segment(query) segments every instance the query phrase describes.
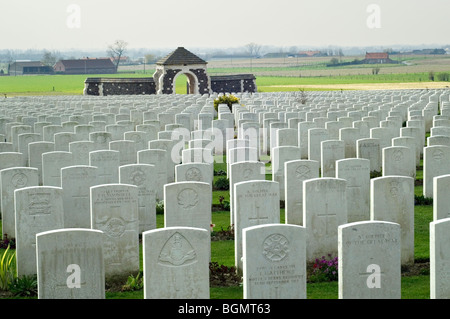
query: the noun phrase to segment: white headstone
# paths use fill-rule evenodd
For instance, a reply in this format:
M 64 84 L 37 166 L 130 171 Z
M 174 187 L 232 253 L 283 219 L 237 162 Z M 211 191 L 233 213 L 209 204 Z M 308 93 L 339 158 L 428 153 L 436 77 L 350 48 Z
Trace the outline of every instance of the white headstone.
M 160 149 L 148 149 L 137 152 L 138 160 L 138 164 L 146 164 L 153 165 L 155 168 L 156 179 L 155 182 L 155 196 L 157 201 L 163 200 L 164 194 L 164 185 L 168 182 L 166 161 L 167 151 Z
M 321 142 L 321 177 L 336 177 L 336 161 L 338 160 L 345 159 L 345 142 L 341 140 L 326 140 Z
M 211 168 L 211 164 L 207 163 L 187 163 L 183 164 L 175 165 L 175 182 L 189 181 L 209 183 L 212 187 L 213 178 L 214 176 L 213 171 Z
M 402 146 L 390 146 L 382 149 L 382 172 L 383 176 L 397 175 L 398 176 L 406 176 L 410 177 L 415 178 L 416 174 L 416 166 L 415 151 L 410 148 Z
M 307 230 L 307 261 L 311 262 L 320 257 L 330 254 L 336 256 L 338 251 L 337 241 L 338 229 L 339 225 L 347 223 L 347 206 L 346 187 L 347 181 L 336 178 L 327 178 L 323 177 L 303 181 L 303 225 Z
M 73 165 L 73 160 L 72 153 L 68 152 L 60 151 L 53 151 L 51 152 L 47 152 L 42 154 L 42 181 L 44 186 L 50 186 L 61 187 L 61 168 Z
M 450 299 L 450 271 L 449 267 L 450 259 L 450 247 L 448 244 L 450 240 L 450 218 L 443 218 L 441 219 L 430 222 L 430 299 Z
M 177 227 L 175 226 L 201 228 L 210 231 L 210 227 L 212 219 L 211 215 L 212 195 L 212 189 L 210 184 L 201 182 L 178 182 L 174 183 L 166 184 L 164 188 L 164 223 L 165 227 Z
M 230 225 L 234 225 L 234 194 L 233 190 L 235 184 L 246 181 L 255 180 L 265 180 L 265 164 L 262 162 L 238 162 L 230 165 L 229 181 L 230 199 Z
M 124 184 L 108 184 L 90 187 L 91 216 L 91 229 L 97 229 L 103 231 L 105 236 L 104 245 L 104 251 L 105 273 L 106 280 L 118 278 L 126 278 L 130 275 L 136 275 L 139 271 L 140 267 L 139 260 L 139 228 L 138 205 L 138 190 L 137 186 Z
M 311 160 L 318 161 L 320 165 L 321 163 L 321 142 L 329 139 L 329 137 L 327 129 L 323 128 L 313 128 L 308 130 L 308 159 Z
M 339 294 L 339 299 L 401 299 L 401 244 L 400 225 L 396 223 L 381 221 L 364 221 L 346 224 L 338 226 L 338 243 L 339 247 L 338 268 Z
M 402 265 L 409 265 L 414 263 L 414 180 L 412 177 L 400 176 L 386 176 L 371 179 L 371 210 L 370 215 L 372 221 L 387 221 L 400 224 L 401 228 L 401 259 Z
M 29 158 L 28 162 L 30 167 L 34 167 L 38 169 L 39 183 L 41 186 L 43 182 L 42 173 L 42 155 L 43 153 L 52 152 L 54 151 L 54 143 L 52 142 L 41 141 L 39 142 L 33 142 L 28 144 L 28 152 Z
M 303 181 L 314 178 L 319 178 L 319 164 L 317 161 L 301 160 L 294 160 L 292 161 L 285 162 L 285 222 L 288 224 L 303 225 Z
M 62 188 L 47 186 L 33 186 L 14 190 L 15 204 L 16 263 L 17 269 L 17 274 L 19 277 L 23 275 L 33 275 L 37 273 L 36 262 L 36 234 L 45 231 L 64 228 L 64 217 L 62 193 Z
M 448 196 L 448 191 L 450 188 L 450 173 L 445 175 L 435 176 L 433 179 L 433 221 L 437 221 L 437 220 L 446 218 L 450 218 L 450 196 Z
M 143 233 L 143 249 L 144 289 L 144 299 L 209 299 L 210 295 L 209 286 L 210 236 L 210 232 L 201 228 L 183 227 L 166 227 L 161 229 L 150 230 Z
M 57 229 L 36 234 L 36 243 L 37 273 L 38 299 L 105 299 L 105 278 L 103 256 L 103 235 L 102 231 L 87 229 Z
M 285 201 L 285 163 L 289 161 L 296 160 L 301 160 L 301 152 L 299 147 L 293 146 L 280 146 L 272 148 L 271 158 L 272 170 L 272 181 L 278 182 L 280 189 L 280 200 Z
M 3 240 L 6 236 L 11 239 L 15 237 L 15 212 L 14 191 L 17 189 L 34 186 L 38 186 L 38 173 L 36 168 L 22 167 L 14 167 L 12 168 L 0 170 L 0 185 L 1 207 L 2 233 Z
M 73 166 L 68 166 L 61 169 L 61 187 L 63 191 L 64 222 L 65 228 L 91 228 L 90 195 L 90 187 L 97 185 L 98 181 L 97 175 L 98 171 L 97 167 L 81 165 L 75 165 Z
M 243 295 L 244 299 L 306 299 L 306 231 L 303 227 L 295 225 L 271 224 L 243 228 Z
M 370 164 L 369 160 L 365 159 L 350 158 L 336 161 L 336 177 L 347 181 L 346 191 L 347 195 L 347 223 L 369 220 L 370 218 Z
M 443 175 L 450 174 L 450 147 L 446 146 L 437 145 L 435 146 L 428 146 L 423 148 L 423 196 L 427 198 L 433 198 L 433 178 L 439 176 Z
M 155 166 L 147 164 L 130 164 L 119 167 L 119 182 L 122 184 L 126 184 L 135 185 L 138 189 L 138 203 L 139 225 L 139 233 L 149 230 L 156 229 L 156 183 L 155 185 L 156 177 L 156 170 Z
M 382 155 L 380 143 L 380 140 L 376 138 L 366 138 L 362 139 L 359 139 L 356 141 L 357 145 L 357 153 L 356 158 L 367 159 L 370 161 L 370 172 L 381 172 L 382 166 L 382 159 L 381 155 Z
M 89 166 L 94 166 L 98 168 L 97 174 L 98 182 L 97 184 L 105 184 L 118 183 L 119 181 L 120 152 L 112 150 L 97 150 L 89 153 Z
M 280 223 L 279 186 L 277 182 L 267 181 L 246 181 L 234 184 L 234 210 L 235 250 L 235 264 L 238 272 L 242 272 L 242 230 L 247 227 L 265 224 L 276 223 Z
M 109 149 L 111 150 L 118 151 L 119 153 L 119 160 L 120 166 L 132 164 L 136 164 L 137 162 L 137 154 L 135 142 L 130 140 L 114 140 L 116 141 L 111 141 L 109 144 Z
M 72 154 L 73 165 L 89 165 L 89 154 L 90 152 L 95 150 L 95 146 L 94 142 L 88 141 L 76 141 L 69 143 L 69 150 Z

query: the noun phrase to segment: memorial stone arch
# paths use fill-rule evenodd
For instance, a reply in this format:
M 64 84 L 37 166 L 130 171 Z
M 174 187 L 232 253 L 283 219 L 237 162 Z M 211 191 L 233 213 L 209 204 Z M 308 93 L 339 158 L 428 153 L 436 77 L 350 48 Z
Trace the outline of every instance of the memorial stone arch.
M 88 95 L 104 96 L 111 95 L 135 95 L 158 94 L 174 94 L 176 79 L 182 74 L 186 75 L 188 84 L 187 94 L 198 94 L 202 95 L 216 93 L 223 93 L 221 94 L 241 92 L 253 93 L 257 92 L 256 79 L 253 74 L 246 74 L 211 76 L 207 75 L 207 62 L 182 47 L 178 47 L 177 49 L 160 60 L 156 64 L 156 70 L 152 77 L 136 78 L 86 78 L 83 94 Z
M 156 70 L 153 76 L 156 88 L 156 94 L 171 94 L 175 93 L 175 81 L 178 76 L 182 74 L 186 75 L 188 84 L 188 94 L 211 94 L 210 84 L 211 80 L 207 73 L 207 62 L 182 47 L 178 47 L 177 49 L 160 60 L 156 64 Z

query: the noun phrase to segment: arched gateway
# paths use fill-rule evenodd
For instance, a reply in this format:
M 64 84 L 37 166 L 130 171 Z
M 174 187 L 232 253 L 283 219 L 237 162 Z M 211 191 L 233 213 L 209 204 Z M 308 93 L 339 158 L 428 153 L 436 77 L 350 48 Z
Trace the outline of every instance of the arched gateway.
M 188 80 L 188 94 L 210 94 L 210 79 L 206 72 L 207 62 L 198 57 L 182 47 L 178 47 L 177 49 L 156 63 L 156 70 L 153 76 L 155 82 L 157 94 L 171 94 L 175 92 L 175 79 L 181 74 L 185 74 Z
M 85 82 L 84 95 L 119 95 L 164 94 L 175 94 L 175 88 L 176 78 L 182 74 L 186 75 L 188 84 L 187 94 L 201 94 L 246 92 L 253 93 L 257 91 L 254 74 L 247 74 L 216 76 L 209 76 L 207 73 L 207 62 L 182 47 L 176 49 L 165 57 L 156 62 L 156 70 L 152 78 L 87 78 Z

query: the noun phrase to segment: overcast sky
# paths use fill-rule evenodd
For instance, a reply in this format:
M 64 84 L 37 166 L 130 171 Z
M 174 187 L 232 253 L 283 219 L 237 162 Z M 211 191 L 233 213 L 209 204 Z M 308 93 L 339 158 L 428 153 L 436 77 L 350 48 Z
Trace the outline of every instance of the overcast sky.
M 104 49 L 116 39 L 123 39 L 129 43 L 129 48 L 175 48 L 181 46 L 188 48 L 239 47 L 251 42 L 262 45 L 314 47 L 323 46 L 376 46 L 450 44 L 450 0 L 234 0 L 219 1 L 215 0 L 51 0 L 0 0 L 0 49 L 42 49 L 55 50 L 78 49 Z

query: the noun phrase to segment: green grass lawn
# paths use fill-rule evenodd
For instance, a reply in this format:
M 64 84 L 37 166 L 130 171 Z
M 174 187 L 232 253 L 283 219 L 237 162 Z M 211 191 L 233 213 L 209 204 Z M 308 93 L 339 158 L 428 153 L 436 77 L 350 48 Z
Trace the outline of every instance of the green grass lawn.
M 0 77 L 0 94 L 9 96 L 22 95 L 83 95 L 84 82 L 87 77 L 152 77 L 153 73 L 150 71 L 145 74 L 135 73 L 121 73 L 109 75 L 47 75 L 25 76 L 6 76 Z M 367 75 L 324 76 L 304 77 L 264 76 L 257 76 L 256 81 L 257 87 L 264 92 L 287 91 L 292 90 L 297 92 L 298 88 L 278 88 L 273 86 L 294 85 L 313 85 L 336 84 L 378 83 L 387 83 L 416 82 L 427 81 L 428 77 L 428 73 L 411 73 L 409 74 L 389 74 Z M 187 94 L 186 83 L 187 79 L 185 75 L 179 75 L 176 80 L 176 94 Z M 237 72 L 233 69 L 226 69 L 230 72 Z

